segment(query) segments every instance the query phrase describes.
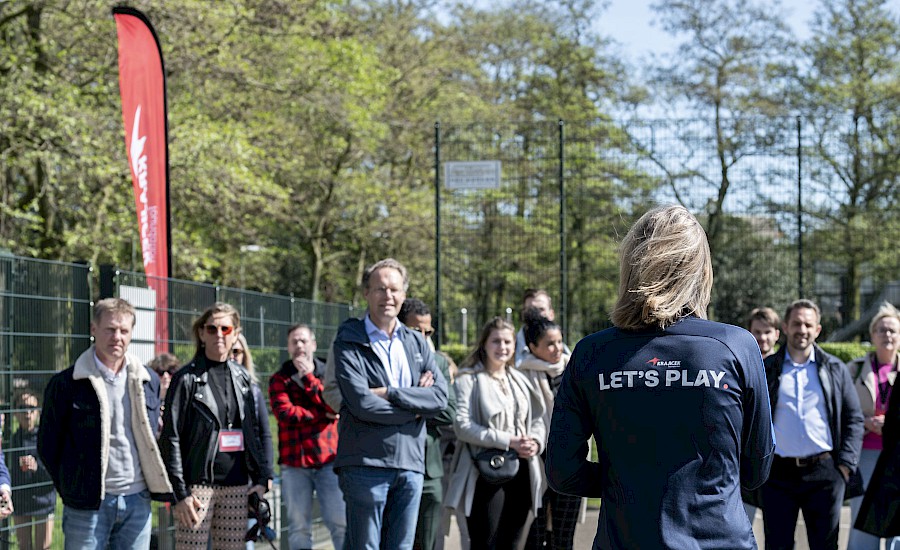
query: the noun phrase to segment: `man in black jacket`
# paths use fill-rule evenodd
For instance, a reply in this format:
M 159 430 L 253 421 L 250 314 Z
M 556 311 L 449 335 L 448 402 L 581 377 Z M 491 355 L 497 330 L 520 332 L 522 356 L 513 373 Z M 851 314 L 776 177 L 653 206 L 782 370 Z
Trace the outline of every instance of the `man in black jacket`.
M 811 300 L 797 300 L 787 307 L 782 327 L 786 337 L 786 345 L 764 361 L 772 411 L 776 442 L 776 454 L 769 478 L 762 490 L 766 549 L 793 549 L 794 533 L 799 510 L 803 511 L 810 548 L 837 549 L 840 513 L 847 481 L 858 463 L 863 433 L 863 418 L 852 380 L 844 363 L 815 345 L 815 341 L 821 331 L 819 307 Z
M 145 549 L 149 547 L 151 526 L 151 492 L 171 499 L 172 490 L 155 438 L 160 406 L 158 376 L 127 351 L 135 321 L 134 308 L 126 301 L 115 297 L 99 301 L 95 306 L 91 329 L 95 344 L 81 355 L 73 366 L 55 375 L 45 390 L 44 405 L 38 435 L 38 452 L 64 503 L 63 528 L 66 548 L 87 548 Z

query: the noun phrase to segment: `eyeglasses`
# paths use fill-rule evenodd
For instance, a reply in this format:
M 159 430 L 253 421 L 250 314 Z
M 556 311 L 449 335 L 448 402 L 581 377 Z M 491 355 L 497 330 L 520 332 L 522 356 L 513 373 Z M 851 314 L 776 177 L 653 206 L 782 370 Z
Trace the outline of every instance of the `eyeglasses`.
M 242 348 L 235 348 L 231 350 L 232 357 L 233 356 L 241 356 L 245 353 L 244 352 Z
M 422 333 L 426 338 L 429 337 L 434 333 L 434 329 L 430 329 L 428 330 L 420 330 Z
M 216 335 L 221 329 L 221 334 L 224 336 L 228 336 L 233 332 L 234 328 L 233 326 L 221 326 L 209 324 L 204 327 L 207 334 L 212 335 Z
M 159 369 L 155 370 L 158 376 L 163 377 L 161 376 L 166 375 L 173 376 L 177 369 L 176 368 L 173 368 L 169 369 Z

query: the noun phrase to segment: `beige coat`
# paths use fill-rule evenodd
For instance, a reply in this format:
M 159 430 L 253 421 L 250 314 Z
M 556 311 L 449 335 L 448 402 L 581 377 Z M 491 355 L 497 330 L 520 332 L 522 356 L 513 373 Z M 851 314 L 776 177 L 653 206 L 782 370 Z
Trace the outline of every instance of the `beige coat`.
M 875 403 L 876 381 L 873 365 L 875 358 L 875 353 L 870 353 L 865 356 L 855 359 L 848 364 L 850 375 L 854 382 L 859 398 L 860 405 L 864 418 L 872 417 L 875 413 Z M 893 386 L 897 376 L 897 363 L 895 359 L 895 366 L 894 370 L 888 373 L 888 382 Z
M 502 408 L 496 384 L 492 383 L 482 366 L 478 365 L 474 370 L 468 369 L 460 372 L 456 378 L 457 412 L 453 427 L 459 442 L 450 469 L 452 473 L 444 500 L 445 506 L 462 510 L 466 518 L 470 515 L 478 473 L 469 450 L 470 444 L 472 453 L 476 454 L 487 448 L 508 449 L 512 433 L 497 429 Z M 545 406 L 540 391 L 531 384 L 525 375 L 515 369 L 509 368 L 511 380 L 522 392 L 529 396 L 527 415 L 528 434 L 539 443 L 538 456 L 545 445 L 546 429 L 543 418 Z M 540 508 L 545 484 L 541 459 L 536 455 L 528 460 L 533 512 Z M 475 376 L 480 377 L 476 386 Z

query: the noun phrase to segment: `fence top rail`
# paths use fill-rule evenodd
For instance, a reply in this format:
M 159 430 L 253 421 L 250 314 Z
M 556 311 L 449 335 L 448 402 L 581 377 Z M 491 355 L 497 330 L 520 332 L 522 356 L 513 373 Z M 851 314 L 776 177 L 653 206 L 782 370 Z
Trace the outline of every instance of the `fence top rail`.
M 19 261 L 61 266 L 65 267 L 80 268 L 90 271 L 94 267 L 89 263 L 79 263 L 28 257 L 20 256 L 5 252 L 0 252 L 0 261 L 5 260 Z

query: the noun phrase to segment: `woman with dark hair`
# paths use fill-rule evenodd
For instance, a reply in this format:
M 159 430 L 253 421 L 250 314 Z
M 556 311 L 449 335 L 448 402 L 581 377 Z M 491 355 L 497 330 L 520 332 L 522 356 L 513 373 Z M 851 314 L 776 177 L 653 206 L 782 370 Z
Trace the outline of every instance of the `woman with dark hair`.
M 546 410 L 544 416 L 545 425 L 549 426 L 555 396 L 570 356 L 566 353 L 560 326 L 553 321 L 545 317 L 535 308 L 529 308 L 524 315 L 524 336 L 527 349 L 518 367 L 540 391 L 544 399 Z M 574 535 L 582 504 L 582 497 L 561 494 L 548 487 L 543 496 L 543 506 L 538 509 L 527 539 L 526 548 L 535 550 L 545 548 L 571 550 L 574 546 Z M 546 451 L 541 456 L 545 459 Z M 548 515 L 551 521 L 548 526 Z
M 9 454 L 10 462 L 13 466 L 13 483 L 17 488 L 12 494 L 18 548 L 29 550 L 50 549 L 53 541 L 54 513 L 57 499 L 57 495 L 50 475 L 37 455 L 36 449 L 40 409 L 37 394 L 31 391 L 24 391 L 18 395 L 15 403 L 18 428 L 13 434 L 10 443 L 12 450 Z
M 544 404 L 540 393 L 528 381 L 525 375 L 513 368 L 515 333 L 512 325 L 497 316 L 483 327 L 476 349 L 462 364 L 456 378 L 457 412 L 453 427 L 459 441 L 451 469 L 452 474 L 445 500 L 447 507 L 462 509 L 466 517 L 472 550 L 489 549 L 515 549 L 524 532 L 529 511 L 536 512 L 541 505 L 543 478 L 538 457 L 545 441 Z M 487 463 L 493 466 L 503 466 L 506 460 L 515 461 L 512 476 L 504 480 L 488 478 L 477 462 Z M 507 451 L 504 455 L 495 451 Z
M 176 503 L 174 513 L 178 526 L 176 533 L 176 549 L 206 548 L 211 534 L 211 546 L 219 550 L 240 550 L 244 548 L 247 512 L 247 494 L 255 493 L 262 498 L 271 477 L 271 466 L 266 459 L 260 434 L 256 403 L 249 374 L 230 358 L 240 330 L 240 315 L 230 304 L 216 303 L 205 311 L 192 326 L 197 346 L 195 357 L 175 374 L 167 395 L 163 430 L 159 445 L 175 493 Z

